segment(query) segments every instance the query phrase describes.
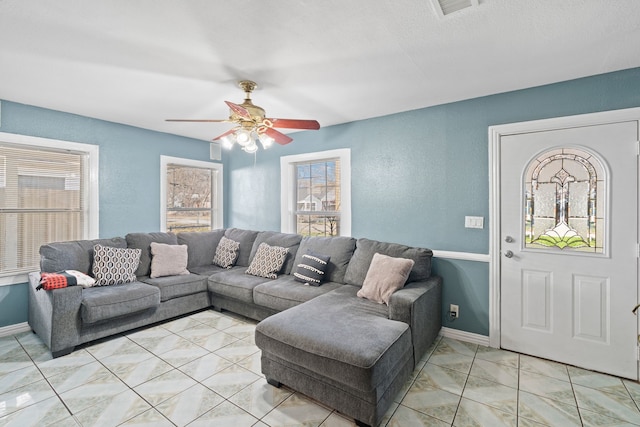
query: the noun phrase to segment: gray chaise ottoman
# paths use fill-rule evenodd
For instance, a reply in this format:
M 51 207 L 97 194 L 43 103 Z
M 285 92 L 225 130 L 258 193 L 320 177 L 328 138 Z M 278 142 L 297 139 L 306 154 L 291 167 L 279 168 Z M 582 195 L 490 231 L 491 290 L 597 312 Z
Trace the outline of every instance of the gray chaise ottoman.
M 268 318 L 259 323 L 256 329 L 256 344 L 262 349 L 262 370 L 270 384 L 278 386 L 282 383 L 353 418 L 361 425 L 377 425 L 390 406 L 394 398 L 410 377 L 414 366 L 413 348 L 410 328 L 406 323 L 388 319 L 387 307 L 356 297 L 357 287 L 346 284 L 341 290 L 333 291 Z

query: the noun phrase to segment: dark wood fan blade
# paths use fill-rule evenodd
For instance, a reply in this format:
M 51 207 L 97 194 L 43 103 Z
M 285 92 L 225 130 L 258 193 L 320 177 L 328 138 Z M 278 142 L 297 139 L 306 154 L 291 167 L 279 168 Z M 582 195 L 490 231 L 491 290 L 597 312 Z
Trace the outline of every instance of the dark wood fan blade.
M 317 130 L 320 128 L 320 124 L 315 120 L 284 119 L 278 118 L 267 119 L 272 122 L 273 127 L 282 128 L 302 129 Z
M 172 122 L 233 122 L 227 119 L 165 119 L 165 121 Z
M 268 136 L 274 139 L 275 142 L 281 145 L 285 145 L 293 141 L 293 139 L 286 135 L 272 128 L 268 127 L 264 129 L 264 133 Z
M 246 120 L 252 120 L 252 118 L 248 110 L 241 106 L 237 104 L 235 104 L 229 101 L 225 101 L 225 102 L 229 107 L 232 111 L 240 117 Z
M 220 139 L 224 137 L 233 133 L 233 132 L 237 129 L 233 128 L 214 138 L 213 137 L 213 141 L 219 140 Z

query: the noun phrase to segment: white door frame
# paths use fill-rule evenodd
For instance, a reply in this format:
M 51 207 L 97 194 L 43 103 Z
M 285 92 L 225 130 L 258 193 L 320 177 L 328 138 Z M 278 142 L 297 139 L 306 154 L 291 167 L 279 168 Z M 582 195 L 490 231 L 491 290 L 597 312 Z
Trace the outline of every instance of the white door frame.
M 539 120 L 491 126 L 488 131 L 489 137 L 489 177 L 490 181 L 489 194 L 489 220 L 490 224 L 489 243 L 490 264 L 489 269 L 489 342 L 491 347 L 499 348 L 501 343 L 501 332 L 500 293 L 501 271 L 500 266 L 501 258 L 500 247 L 501 225 L 500 208 L 500 182 L 501 178 L 500 163 L 500 141 L 503 136 L 525 133 L 546 131 L 576 127 L 605 124 L 633 120 L 640 120 L 640 107 L 634 108 Z M 640 230 L 640 216 L 638 217 L 638 225 Z M 636 179 L 640 181 L 640 175 Z

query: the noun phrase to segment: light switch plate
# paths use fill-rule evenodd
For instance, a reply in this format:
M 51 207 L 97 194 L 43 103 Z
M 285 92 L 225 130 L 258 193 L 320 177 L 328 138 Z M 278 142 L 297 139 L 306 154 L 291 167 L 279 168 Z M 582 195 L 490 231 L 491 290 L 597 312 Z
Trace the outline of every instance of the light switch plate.
M 484 219 L 483 217 L 471 216 L 465 216 L 465 228 L 473 228 L 482 229 L 484 225 Z

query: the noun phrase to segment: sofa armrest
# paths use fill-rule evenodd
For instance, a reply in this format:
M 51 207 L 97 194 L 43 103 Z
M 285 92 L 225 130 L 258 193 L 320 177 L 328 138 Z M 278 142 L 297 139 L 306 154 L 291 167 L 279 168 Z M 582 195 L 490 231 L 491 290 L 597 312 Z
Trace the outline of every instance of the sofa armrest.
M 408 283 L 401 289 L 392 294 L 389 303 L 389 319 L 405 322 L 410 326 L 414 351 L 414 364 L 418 363 L 437 336 L 441 328 L 441 317 L 442 303 L 441 299 L 442 289 L 442 279 L 438 276 L 432 276 L 424 281 Z
M 82 298 L 82 287 L 74 286 L 47 291 L 35 289 L 39 284 L 40 272 L 31 272 L 29 276 L 29 309 L 28 322 L 33 331 L 45 342 L 55 357 L 69 353 L 79 342 L 81 326 L 80 315 L 80 310 Z

